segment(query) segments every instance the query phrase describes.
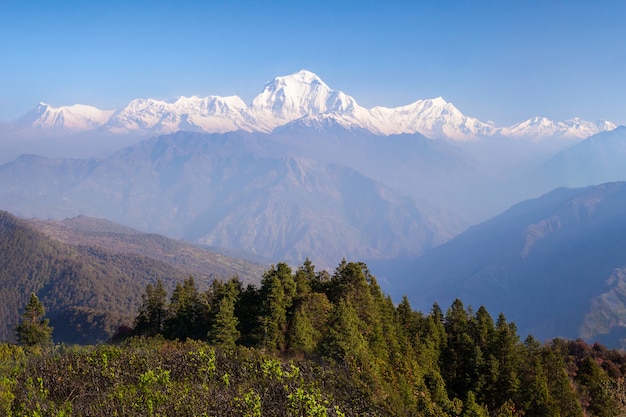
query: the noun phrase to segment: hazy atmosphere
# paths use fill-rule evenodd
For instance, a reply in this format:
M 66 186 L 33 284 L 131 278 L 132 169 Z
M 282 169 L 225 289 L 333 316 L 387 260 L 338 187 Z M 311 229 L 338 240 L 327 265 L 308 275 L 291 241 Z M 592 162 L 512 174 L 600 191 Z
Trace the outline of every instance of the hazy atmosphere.
M 9 2 L 0 4 L 0 256 L 0 415 L 111 416 L 353 416 L 376 415 L 515 417 L 546 416 L 597 417 L 626 415 L 626 50 L 626 3 L 619 1 L 278 2 L 205 1 Z

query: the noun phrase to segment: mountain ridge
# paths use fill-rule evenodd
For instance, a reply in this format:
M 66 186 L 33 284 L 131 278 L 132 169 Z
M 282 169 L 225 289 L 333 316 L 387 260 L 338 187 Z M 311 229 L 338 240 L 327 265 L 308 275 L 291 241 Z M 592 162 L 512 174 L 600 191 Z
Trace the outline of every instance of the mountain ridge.
M 474 306 L 484 305 L 491 310 L 502 311 L 524 331 L 541 338 L 555 337 L 597 339 L 608 344 L 626 346 L 626 339 L 622 340 L 626 318 L 622 297 L 626 283 L 626 258 L 621 250 L 626 244 L 626 223 L 622 214 L 626 206 L 626 182 L 613 182 L 584 188 L 559 188 L 540 197 L 522 202 L 490 220 L 472 227 L 444 244 L 429 251 L 408 268 L 415 279 L 403 285 L 411 300 L 423 307 L 435 302 L 444 305 L 457 297 Z
M 379 135 L 419 133 L 433 139 L 446 139 L 454 141 L 465 141 L 494 137 L 529 138 L 536 140 L 551 138 L 581 139 L 617 127 L 614 123 L 606 121 L 589 122 L 576 118 L 564 121 L 552 121 L 544 117 L 535 117 L 508 127 L 499 127 L 490 122 L 486 123 L 463 114 L 452 104 L 440 97 L 420 100 L 394 108 L 376 106 L 370 109 L 360 106 L 354 98 L 339 90 L 331 89 L 318 75 L 306 70 L 302 70 L 290 75 L 277 77 L 265 84 L 263 91 L 248 105 L 238 96 L 179 97 L 171 100 L 135 99 L 123 108 L 115 110 L 100 110 L 94 107 L 82 105 L 54 107 L 41 104 L 12 124 L 17 131 L 40 133 L 64 131 L 68 133 L 98 131 L 119 134 L 133 133 L 145 136 L 172 133 L 180 130 L 210 133 L 223 133 L 238 130 L 267 133 L 278 127 L 302 118 L 334 117 L 342 126 L 363 129 Z
M 121 150 L 107 158 L 82 160 L 23 157 L 0 167 L 0 200 L 3 208 L 22 216 L 62 218 L 83 214 L 105 218 L 143 230 L 208 245 L 243 251 L 278 260 L 301 262 L 308 255 L 318 265 L 332 267 L 343 258 L 357 257 L 363 259 L 420 254 L 422 250 L 447 239 L 463 228 L 467 220 L 437 204 L 406 196 L 357 169 L 342 164 L 341 154 L 349 152 L 352 142 L 335 149 L 340 157 L 333 161 L 318 161 L 303 156 L 294 148 L 285 149 L 285 144 L 264 136 L 239 133 L 213 134 L 180 132 L 146 140 Z M 409 137 L 398 139 L 390 150 L 421 149 L 442 156 L 443 161 L 454 161 L 447 143 L 422 139 L 422 146 Z M 371 158 L 371 153 L 356 156 L 364 166 Z M 395 159 L 397 164 L 414 165 L 410 156 L 406 162 Z M 27 179 L 26 171 L 37 179 Z

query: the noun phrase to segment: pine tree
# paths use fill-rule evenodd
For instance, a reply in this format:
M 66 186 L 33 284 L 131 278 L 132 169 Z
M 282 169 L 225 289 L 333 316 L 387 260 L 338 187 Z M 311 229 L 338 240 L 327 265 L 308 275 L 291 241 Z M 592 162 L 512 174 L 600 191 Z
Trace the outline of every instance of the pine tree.
M 315 350 L 316 346 L 316 332 L 312 324 L 303 307 L 301 305 L 294 314 L 289 327 L 288 339 L 289 345 L 289 350 L 294 353 L 300 353 L 309 354 Z
M 462 417 L 488 417 L 489 415 L 487 410 L 484 406 L 477 404 L 475 394 L 471 391 L 469 391 L 463 409 Z
M 589 399 L 587 409 L 593 416 L 602 417 L 606 417 L 620 415 L 619 412 L 620 405 L 613 394 L 610 388 L 611 384 L 609 378 L 599 365 L 590 357 L 586 357 L 580 364 L 577 372 L 576 379 L 584 388 L 585 393 L 587 394 Z
M 547 376 L 548 384 L 552 398 L 553 398 L 559 410 L 560 416 L 565 417 L 582 417 L 583 411 L 574 388 L 567 373 L 567 365 L 565 361 L 566 348 L 560 339 L 555 339 L 550 347 L 545 347 L 541 349 L 542 363 Z M 533 339 L 527 340 L 528 346 Z
M 208 329 L 201 325 L 200 318 L 207 315 L 204 310 L 208 309 L 205 301 L 203 302 L 192 276 L 180 283 L 177 284 L 173 292 L 170 300 L 168 317 L 164 326 L 164 332 L 166 337 L 173 339 L 177 338 L 183 340 L 187 338 L 194 338 L 199 339 L 207 335 Z
M 249 347 L 261 344 L 262 340 L 261 311 L 262 308 L 261 303 L 260 291 L 256 289 L 253 285 L 249 284 L 241 293 L 236 304 L 235 313 L 239 322 L 238 328 L 241 335 L 238 343 Z
M 540 357 L 528 357 L 529 363 L 524 375 L 524 382 L 521 386 L 521 393 L 523 408 L 528 415 L 533 415 L 551 417 L 557 417 L 561 415 L 556 404 L 551 395 L 548 386 L 548 379 L 544 369 L 540 361 Z
M 325 356 L 342 361 L 356 369 L 361 370 L 361 366 L 369 362 L 367 351 L 367 342 L 359 330 L 359 320 L 355 310 L 349 301 L 341 300 L 335 304 L 330 315 L 328 330 L 322 346 L 322 352 Z
M 467 392 L 474 389 L 474 377 L 475 345 L 471 335 L 469 324 L 470 316 L 459 299 L 456 299 L 448 310 L 445 317 L 444 323 L 446 334 L 446 345 L 441 358 L 442 377 L 443 376 L 449 391 L 450 397 L 464 398 L 467 394 Z
M 312 289 L 311 286 L 314 282 L 316 278 L 314 265 L 312 263 L 307 257 L 303 264 L 297 270 L 295 274 L 294 280 L 296 285 L 296 297 L 300 298 L 304 297 L 311 292 Z
M 236 300 L 234 297 L 224 296 L 220 300 L 212 329 L 209 334 L 211 341 L 216 345 L 223 348 L 230 349 L 235 348 L 236 343 L 240 336 L 240 333 L 237 328 L 239 322 L 235 314 L 235 304 Z
M 142 297 L 142 304 L 139 309 L 139 312 L 134 325 L 134 333 L 138 335 L 153 336 L 157 334 L 162 334 L 167 312 L 166 300 L 167 296 L 166 290 L 164 289 L 162 281 L 158 280 L 155 286 L 148 284 L 145 293 Z
M 492 383 L 497 387 L 493 400 L 497 408 L 512 398 L 515 402 L 518 398 L 518 391 L 520 387 L 520 381 L 518 372 L 520 368 L 521 359 L 520 355 L 521 351 L 521 347 L 517 333 L 517 329 L 514 323 L 508 323 L 503 313 L 500 313 L 494 329 L 493 342 L 489 354 L 494 362 L 490 365 L 496 370 Z
M 18 342 L 26 346 L 44 346 L 52 343 L 52 334 L 53 328 L 49 326 L 49 319 L 43 319 L 45 313 L 45 309 L 43 304 L 35 294 L 31 292 L 28 303 L 22 316 L 22 321 L 17 330 Z
M 474 316 L 470 318 L 469 327 L 474 344 L 474 348 L 472 377 L 475 381 L 473 385 L 473 389 L 479 402 L 494 408 L 494 393 L 499 388 L 492 383 L 494 379 L 492 372 L 493 359 L 490 355 L 490 348 L 493 342 L 493 335 L 495 331 L 494 323 L 492 318 L 484 306 L 481 306 L 477 311 Z
M 286 336 L 288 329 L 288 312 L 292 305 L 296 294 L 296 284 L 293 278 L 291 269 L 286 263 L 280 263 L 266 272 L 263 277 L 261 289 L 262 311 L 262 345 L 268 349 L 284 351 L 286 347 Z
M 341 299 L 348 300 L 355 311 L 358 318 L 359 330 L 362 335 L 371 341 L 380 338 L 380 323 L 378 317 L 378 311 L 371 293 L 379 290 L 374 278 L 371 275 L 365 263 L 346 262 L 345 258 L 336 269 L 330 284 L 330 292 L 328 297 L 334 304 L 338 303 Z

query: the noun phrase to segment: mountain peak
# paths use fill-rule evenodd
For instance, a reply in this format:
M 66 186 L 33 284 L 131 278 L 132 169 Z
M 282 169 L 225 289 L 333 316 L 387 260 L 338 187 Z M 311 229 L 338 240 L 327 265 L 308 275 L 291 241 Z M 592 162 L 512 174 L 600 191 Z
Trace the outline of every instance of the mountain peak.
M 299 71 L 290 75 L 280 77 L 276 77 L 276 79 L 281 79 L 286 80 L 284 79 L 296 80 L 299 82 L 310 84 L 315 82 L 324 84 L 320 77 L 316 74 L 307 70 L 303 69 Z
M 20 128 L 42 130 L 51 129 L 59 131 L 65 131 L 76 132 L 94 129 L 106 122 L 113 113 L 113 111 L 107 110 L 102 110 L 92 106 L 77 104 L 69 106 L 52 107 L 48 104 L 40 101 L 37 106 L 16 121 L 16 125 Z
M 513 137 L 529 137 L 535 140 L 540 140 L 548 138 L 583 139 L 604 131 L 609 131 L 615 129 L 616 125 L 614 123 L 605 121 L 589 122 L 576 117 L 565 121 L 553 121 L 545 117 L 540 116 L 536 116 L 506 128 L 501 129 L 500 133 L 506 136 Z
M 267 120 L 267 124 L 277 126 L 303 117 L 331 112 L 342 112 L 354 110 L 357 106 L 356 101 L 351 97 L 337 90 L 333 90 L 327 85 L 315 74 L 306 70 L 301 70 L 293 74 L 277 77 L 272 81 L 266 84 L 263 91 L 253 100 L 252 107 L 253 113 L 272 120 Z
M 449 103 L 442 97 L 441 96 L 425 101 L 429 101 L 432 103 L 436 105 L 443 106 L 447 105 Z
M 316 86 L 320 86 L 326 89 L 331 90 L 322 80 L 319 76 L 312 72 L 304 69 L 294 73 L 283 76 L 276 76 L 273 80 L 266 83 L 264 87 L 264 92 L 267 90 L 278 90 L 286 88 L 292 90 L 308 86 L 312 87 Z

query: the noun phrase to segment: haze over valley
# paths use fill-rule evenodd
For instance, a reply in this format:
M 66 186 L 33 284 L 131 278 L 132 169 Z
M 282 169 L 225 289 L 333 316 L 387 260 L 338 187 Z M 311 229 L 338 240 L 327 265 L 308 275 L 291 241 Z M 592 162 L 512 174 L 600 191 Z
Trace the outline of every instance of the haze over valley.
M 622 3 L 553 2 L 428 4 L 423 2 L 319 3 L 313 5 L 279 2 L 111 2 L 106 3 L 5 5 L 0 16 L 0 68 L 0 210 L 21 232 L 1 235 L 7 249 L 18 250 L 0 259 L 31 259 L 2 288 L 13 288 L 6 323 L 16 323 L 32 289 L 54 309 L 56 322 L 63 316 L 76 328 L 98 321 L 98 336 L 79 332 L 83 341 L 105 340 L 125 308 L 135 309 L 141 301 L 140 286 L 168 275 L 168 286 L 192 274 L 200 283 L 237 274 L 247 283 L 260 284 L 264 267 L 284 261 L 295 268 L 309 259 L 318 269 L 332 273 L 343 260 L 365 263 L 397 305 L 405 293 L 414 307 L 427 313 L 436 301 L 446 308 L 457 296 L 475 309 L 488 305 L 544 340 L 557 336 L 624 346 L 620 278 L 626 263 L 621 257 L 621 183 L 626 180 L 626 127 L 623 40 L 626 36 Z M 104 317 L 116 281 L 127 290 L 122 304 L 112 303 L 110 320 Z M 53 299 L 73 278 L 76 283 L 71 297 Z M 77 224 L 89 229 L 89 237 L 74 230 Z M 120 277 L 126 268 L 133 277 Z
M 358 259 L 370 264 L 384 287 L 399 299 L 405 292 L 418 307 L 427 310 L 432 303 L 462 297 L 476 305 L 492 305 L 507 312 L 526 331 L 533 331 L 545 338 L 557 336 L 594 338 L 604 334 L 609 342 L 619 346 L 619 328 L 621 308 L 609 308 L 615 319 L 596 324 L 599 298 L 610 289 L 583 292 L 574 312 L 561 319 L 554 311 L 563 311 L 550 291 L 558 287 L 563 261 L 569 265 L 576 288 L 617 278 L 626 264 L 617 251 L 614 257 L 585 262 L 585 269 L 564 257 L 582 260 L 581 251 L 606 252 L 617 243 L 603 237 L 588 244 L 589 229 L 572 228 L 549 212 L 527 224 L 523 217 L 519 227 L 562 230 L 569 238 L 550 243 L 549 263 L 534 267 L 521 248 L 512 253 L 489 251 L 489 247 L 505 249 L 514 237 L 502 233 L 509 225 L 488 229 L 499 217 L 475 227 L 521 201 L 533 198 L 537 206 L 554 200 L 549 192 L 560 187 L 584 187 L 625 180 L 626 129 L 608 121 L 552 121 L 539 116 L 504 128 L 467 116 L 442 98 L 424 99 L 397 108 L 363 107 L 347 94 L 331 88 L 314 73 L 304 70 L 273 78 L 248 105 L 236 96 L 182 97 L 168 101 L 138 98 L 119 110 L 100 110 L 84 104 L 55 108 L 41 103 L 32 111 L 3 126 L 0 145 L 4 156 L 16 151 L 22 154 L 0 166 L 0 208 L 20 217 L 61 220 L 78 216 L 106 219 L 142 231 L 253 256 L 267 264 L 282 261 L 297 265 L 310 258 L 316 266 L 331 270 L 343 259 Z M 619 215 L 590 226 L 599 235 L 618 229 L 623 221 Z M 504 296 L 513 289 L 514 298 L 523 293 L 538 313 L 536 318 Z M 512 273 L 504 263 L 509 258 L 519 260 L 521 271 Z M 617 214 L 622 200 L 609 200 L 603 206 Z M 474 278 L 471 271 L 488 270 L 490 279 Z M 538 290 L 553 303 L 533 301 Z M 467 242 L 462 250 L 450 251 L 458 241 Z M 490 256 L 471 255 L 473 249 L 487 251 Z M 566 198 L 558 205 L 547 210 L 565 210 Z M 80 143 L 73 156 L 69 143 Z M 546 290 L 537 282 L 550 283 Z M 582 249 L 567 249 L 577 243 Z

